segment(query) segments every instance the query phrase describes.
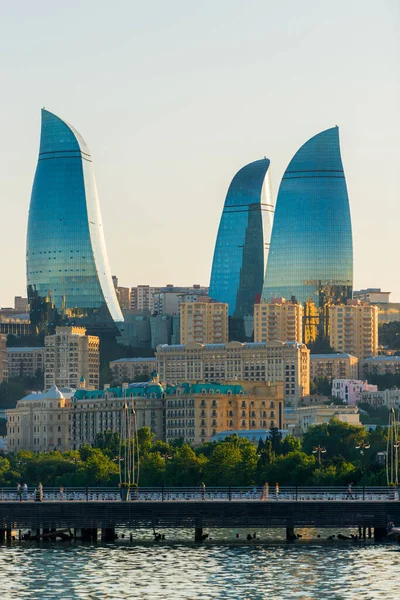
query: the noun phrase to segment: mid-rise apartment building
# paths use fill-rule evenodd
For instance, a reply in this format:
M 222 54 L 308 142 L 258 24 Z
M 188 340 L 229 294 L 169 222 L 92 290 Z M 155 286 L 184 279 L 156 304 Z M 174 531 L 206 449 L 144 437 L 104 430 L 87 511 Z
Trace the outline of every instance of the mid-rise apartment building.
M 370 384 L 365 380 L 337 379 L 332 380 L 332 396 L 339 398 L 345 402 L 350 406 L 354 406 L 360 402 L 361 394 L 363 392 L 374 392 L 378 391 L 378 386 Z
M 333 305 L 329 306 L 330 339 L 330 345 L 338 352 L 343 352 L 351 354 L 355 356 L 360 360 L 368 357 L 377 355 L 378 351 L 378 307 L 367 303 L 362 303 L 358 300 L 348 300 L 347 304 Z
M 182 344 L 187 344 L 191 342 L 196 342 L 204 344 L 223 343 L 228 342 L 228 304 L 212 301 L 208 298 L 195 302 L 184 302 L 180 304 L 180 340 Z
M 303 307 L 300 303 L 287 302 L 284 298 L 274 298 L 268 303 L 254 304 L 254 342 L 267 342 L 276 340 L 285 341 L 296 341 L 301 343 L 303 338 L 302 331 Z
M 87 335 L 85 327 L 56 327 L 56 333 L 45 337 L 45 389 L 47 390 L 54 386 L 61 388 L 69 387 L 77 389 L 83 381 L 89 389 L 97 389 L 99 385 L 99 337 Z
M 358 358 L 347 353 L 334 353 L 332 354 L 311 354 L 310 359 L 310 375 L 312 380 L 319 377 L 325 377 L 330 380 L 335 379 L 357 379 L 358 375 Z
M 355 426 L 361 426 L 358 408 L 356 406 L 318 405 L 302 407 L 284 411 L 284 428 L 290 433 L 296 436 L 300 436 L 307 432 L 309 427 L 326 423 L 333 419 Z
M 360 361 L 359 370 L 359 376 L 363 378 L 368 379 L 372 375 L 400 374 L 400 356 L 389 355 L 380 355 L 378 356 L 370 357 Z
M 44 365 L 45 347 L 7 347 L 9 377 L 34 377 L 39 372 L 44 373 Z
M 388 389 L 380 391 L 365 391 L 361 392 L 359 403 L 368 404 L 374 408 L 385 407 L 389 409 L 396 409 L 396 410 L 400 408 L 400 389 Z
M 143 358 L 139 357 L 137 358 L 122 358 L 110 362 L 110 368 L 113 374 L 113 382 L 119 384 L 126 382 L 130 383 L 134 381 L 137 376 L 146 376 L 150 377 L 152 373 L 156 368 L 156 357 Z
M 141 285 L 131 288 L 130 293 L 130 308 L 133 310 L 148 310 L 152 315 L 155 311 L 160 314 L 177 314 L 179 310 L 179 306 L 183 296 L 188 296 L 187 301 L 189 301 L 190 296 L 197 298 L 208 294 L 208 287 L 202 286 L 195 284 L 187 287 L 181 286 L 175 286 L 170 283 L 165 286 L 155 287 L 147 285 Z
M 166 441 L 182 438 L 185 442 L 196 445 L 209 441 L 221 431 L 233 433 L 237 431 L 266 430 L 273 428 L 282 428 L 283 403 L 283 383 L 273 383 L 275 384 L 239 382 L 226 384 L 216 383 L 199 383 L 195 384 L 185 383 L 166 389 Z
M 284 342 L 276 341 L 267 343 L 252 343 L 230 342 L 223 344 L 201 344 L 193 342 L 185 345 L 158 345 L 156 353 L 157 367 L 161 380 L 173 384 L 185 382 L 202 382 L 211 383 L 217 381 L 224 382 L 245 381 L 277 383 L 284 382 L 284 396 L 286 405 L 296 405 L 300 399 L 310 394 L 310 353 L 306 345 L 295 342 Z
M 0 334 L 0 382 L 7 380 L 9 375 L 8 368 L 8 363 L 6 343 L 7 338 L 6 335 Z

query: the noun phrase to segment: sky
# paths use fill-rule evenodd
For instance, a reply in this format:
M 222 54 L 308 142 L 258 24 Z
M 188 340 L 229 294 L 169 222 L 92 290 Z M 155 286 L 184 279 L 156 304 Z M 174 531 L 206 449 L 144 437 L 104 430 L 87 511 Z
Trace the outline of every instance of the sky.
M 318 0 L 120 0 L 18 1 L 0 0 L 0 129 L 0 216 L 0 306 L 12 306 L 14 295 L 26 295 L 25 268 L 26 230 L 31 190 L 37 160 L 40 131 L 40 109 L 44 106 L 73 125 L 84 137 L 92 153 L 111 269 L 122 286 L 209 283 L 215 240 L 227 189 L 234 174 L 245 164 L 266 156 L 270 159 L 273 190 L 275 197 L 284 171 L 299 146 L 320 131 L 339 124 L 343 160 L 351 207 L 354 244 L 354 288 L 379 287 L 392 293 L 391 300 L 400 302 L 400 279 L 397 264 L 400 215 L 400 5 L 398 0 L 338 0 L 329 3 Z

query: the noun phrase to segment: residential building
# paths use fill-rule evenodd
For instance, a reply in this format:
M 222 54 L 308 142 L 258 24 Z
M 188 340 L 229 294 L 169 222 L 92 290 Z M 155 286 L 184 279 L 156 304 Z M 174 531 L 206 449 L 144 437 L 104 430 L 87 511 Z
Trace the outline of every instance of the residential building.
M 14 307 L 15 311 L 17 311 L 21 313 L 28 313 L 29 309 L 29 307 L 28 298 L 26 298 L 19 296 L 15 296 L 14 299 Z
M 224 343 L 228 342 L 228 306 L 226 303 L 211 301 L 208 297 L 195 302 L 184 302 L 180 304 L 180 340 L 183 345 L 192 342 L 196 342 L 204 344 L 211 343 Z
M 333 419 L 355 426 L 361 426 L 358 408 L 355 406 L 337 406 L 333 405 L 325 406 L 314 406 L 300 407 L 285 411 L 284 416 L 284 428 L 296 436 L 300 436 L 307 432 L 310 426 L 319 425 L 327 423 Z
M 84 381 L 89 389 L 97 389 L 99 385 L 99 340 L 97 336 L 86 335 L 86 329 L 82 327 L 56 327 L 56 334 L 45 336 L 45 372 L 44 381 L 46 391 L 53 386 L 61 388 L 71 387 L 77 389 Z
M 337 379 L 333 379 L 332 384 L 332 396 L 339 398 L 350 406 L 353 406 L 359 403 L 362 392 L 374 392 L 378 391 L 377 385 L 370 384 L 365 380 Z
M 330 338 L 330 345 L 338 352 L 342 352 L 351 354 L 355 356 L 360 360 L 369 357 L 377 355 L 378 351 L 378 308 L 372 304 L 362 303 L 358 300 L 348 300 L 346 304 L 333 305 L 329 306 Z
M 18 315 L 20 316 L 0 315 L 0 334 L 11 335 L 18 337 L 29 335 L 31 332 L 31 323 L 28 315 L 24 316 Z
M 179 311 L 179 305 L 182 300 L 182 296 L 192 296 L 196 301 L 199 296 L 203 296 L 208 294 L 208 288 L 197 284 L 190 286 L 175 286 L 172 284 L 168 284 L 164 287 L 155 287 L 147 285 L 141 285 L 131 288 L 130 294 L 131 298 L 130 305 L 131 310 L 136 310 L 143 311 L 147 310 L 152 314 L 154 313 L 176 315 Z
M 39 372 L 44 373 L 44 365 L 45 347 L 7 347 L 9 377 L 34 377 Z
M 130 288 L 126 287 L 117 286 L 116 290 L 117 296 L 120 306 L 123 310 L 129 310 L 130 308 Z
M 6 335 L 0 333 L 0 383 L 7 380 L 9 375 L 8 363 L 6 343 L 7 339 Z
M 283 383 L 268 384 L 264 382 L 257 383 L 239 382 L 206 384 L 202 383 L 192 384 L 187 382 L 170 388 L 166 387 L 166 441 L 182 438 L 185 442 L 196 445 L 209 441 L 222 430 L 233 433 L 237 430 L 246 431 L 264 429 L 281 428 L 283 411 Z
M 46 312 L 48 306 L 66 319 L 72 319 L 77 323 L 95 328 L 109 328 L 114 330 L 114 324 L 123 322 L 123 316 L 117 298 L 108 261 L 92 160 L 88 147 L 80 134 L 70 125 L 49 111 L 42 109 L 42 124 L 39 157 L 32 192 L 29 214 L 27 240 L 27 284 L 32 326 L 38 330 L 47 318 Z
M 244 341 L 249 337 L 246 333 L 243 319 L 253 315 L 253 307 L 260 297 L 269 247 L 273 216 L 273 203 L 270 185 L 269 167 L 270 161 L 265 158 L 251 163 L 240 169 L 233 179 L 228 190 L 219 227 L 213 258 L 210 286 L 210 295 L 214 300 L 228 304 L 231 329 L 230 339 Z
M 353 299 L 358 300 L 362 302 L 367 302 L 373 304 L 386 304 L 390 302 L 390 296 L 391 292 L 382 292 L 381 288 L 366 288 L 368 289 L 356 290 L 353 291 Z
M 166 345 L 158 346 L 156 351 L 157 367 L 161 380 L 173 384 L 178 384 L 184 382 L 202 382 L 211 383 L 216 381 L 225 382 L 242 381 L 284 383 L 284 396 L 286 405 L 296 405 L 303 396 L 309 395 L 310 389 L 310 352 L 305 345 L 294 342 L 285 342 L 276 341 L 267 343 L 252 343 L 230 342 L 223 344 L 201 344 L 192 342 L 185 345 Z
M 363 378 L 367 379 L 373 375 L 400 374 L 400 356 L 390 355 L 378 355 L 361 360 L 359 366 L 359 376 Z
M 156 368 L 156 357 L 145 357 L 141 358 L 122 358 L 110 362 L 110 368 L 113 374 L 113 379 L 114 383 L 121 384 L 125 382 L 134 382 L 135 378 L 139 376 L 146 376 L 150 377 L 152 373 Z
M 385 407 L 389 410 L 396 409 L 396 410 L 400 408 L 400 389 L 387 389 L 382 391 L 365 391 L 361 392 L 360 398 L 359 402 L 363 404 L 368 404 L 374 408 Z
M 302 330 L 303 307 L 300 303 L 288 302 L 283 298 L 274 298 L 268 303 L 254 304 L 254 342 L 267 342 L 276 340 L 285 341 L 295 341 L 302 343 L 303 336 Z
M 358 358 L 347 353 L 334 353 L 332 354 L 311 354 L 310 359 L 310 376 L 312 380 L 319 377 L 325 377 L 330 380 L 335 379 L 357 379 L 358 375 Z
M 311 300 L 318 309 L 320 318 L 319 327 L 321 333 L 326 334 L 328 330 L 324 308 L 327 303 L 343 301 L 352 297 L 353 275 L 353 253 L 350 209 L 345 177 L 341 158 L 338 127 L 333 127 L 314 136 L 303 145 L 293 157 L 284 174 L 278 191 L 270 249 L 262 294 L 262 302 L 270 302 L 273 297 L 293 298 L 303 304 Z

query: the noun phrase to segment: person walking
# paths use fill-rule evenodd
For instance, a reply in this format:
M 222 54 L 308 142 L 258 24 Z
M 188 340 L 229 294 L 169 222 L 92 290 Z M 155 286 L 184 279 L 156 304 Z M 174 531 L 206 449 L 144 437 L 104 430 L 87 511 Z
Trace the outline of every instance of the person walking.
M 348 485 L 346 499 L 354 499 L 354 497 L 352 491 L 352 483 L 351 481 Z
M 28 487 L 26 483 L 24 483 L 22 487 L 23 498 L 24 500 L 28 500 Z
M 206 486 L 204 482 L 201 483 L 202 493 L 202 500 L 205 501 L 206 493 Z
M 275 494 L 277 501 L 279 498 L 279 486 L 278 482 L 276 482 L 275 487 Z
M 21 484 L 19 483 L 17 483 L 17 500 L 18 498 L 20 502 L 22 499 Z

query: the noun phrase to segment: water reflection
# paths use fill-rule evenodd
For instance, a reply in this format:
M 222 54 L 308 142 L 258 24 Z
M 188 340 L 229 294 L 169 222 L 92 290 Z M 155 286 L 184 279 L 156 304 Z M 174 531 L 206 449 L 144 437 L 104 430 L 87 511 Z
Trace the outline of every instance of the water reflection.
M 3 598 L 58 599 L 93 599 L 192 600 L 232 599 L 239 600 L 284 600 L 288 599 L 305 600 L 397 600 L 400 596 L 400 547 L 388 545 L 301 541 L 293 544 L 279 543 L 264 545 L 239 545 L 207 544 L 198 546 L 184 543 L 165 545 L 150 544 L 136 545 L 129 544 L 93 545 L 73 544 L 13 545 L 0 547 L 0 584 Z

